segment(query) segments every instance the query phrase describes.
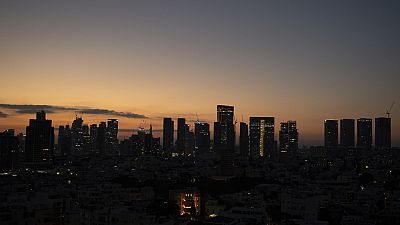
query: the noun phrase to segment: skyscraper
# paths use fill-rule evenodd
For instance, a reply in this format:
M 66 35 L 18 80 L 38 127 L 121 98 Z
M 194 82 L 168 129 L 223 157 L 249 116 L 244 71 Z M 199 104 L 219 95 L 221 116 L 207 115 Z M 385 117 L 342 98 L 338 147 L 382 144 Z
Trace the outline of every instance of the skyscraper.
M 107 127 L 106 122 L 100 122 L 100 123 L 97 130 L 97 145 L 96 143 L 97 148 L 97 152 L 101 154 L 104 154 L 106 150 L 106 139 Z
M 364 118 L 359 118 L 361 119 L 357 119 L 357 147 L 364 148 L 371 148 L 372 142 L 372 119 Z
M 71 127 L 72 145 L 72 154 L 76 155 L 84 153 L 83 152 L 83 131 L 82 129 L 83 121 L 82 117 L 80 117 L 76 116 L 76 118 L 73 122 Z
M 173 149 L 174 135 L 174 121 L 170 118 L 164 118 L 163 121 L 163 149 L 164 153 L 166 153 L 171 154 Z
M 210 127 L 208 123 L 200 122 L 196 122 L 195 125 L 195 141 L 196 155 L 205 154 L 203 153 L 208 153 L 210 149 Z
M 240 135 L 239 139 L 240 151 L 240 155 L 244 157 L 248 157 L 249 155 L 249 137 L 248 124 L 244 122 L 240 122 Z
M 375 118 L 375 147 L 379 149 L 384 148 L 390 148 L 391 146 L 391 118 L 381 117 L 379 118 Z
M 113 154 L 117 154 L 119 149 L 118 134 L 118 120 L 116 119 L 108 119 L 107 123 L 106 136 L 106 148 L 109 153 Z
M 217 122 L 214 123 L 214 150 L 220 158 L 221 170 L 221 175 L 227 176 L 232 175 L 233 171 L 233 157 L 235 146 L 235 135 L 234 112 L 234 107 L 225 105 L 217 105 Z
M 340 145 L 346 147 L 354 147 L 355 145 L 355 120 L 353 119 L 341 119 L 340 122 Z
M 52 162 L 52 157 L 54 146 L 54 129 L 52 126 L 52 120 L 46 120 L 46 115 L 44 111 L 36 112 L 36 119 L 30 119 L 29 124 L 26 128 L 26 135 L 25 160 L 27 164 L 36 167 L 45 167 L 49 166 Z
M 186 135 L 187 131 L 186 130 L 186 122 L 185 118 L 178 118 L 177 132 L 176 149 L 179 154 L 180 154 L 184 153 L 185 149 Z
M 279 145 L 280 153 L 284 154 L 285 153 L 293 154 L 294 153 L 298 150 L 298 132 L 297 128 L 296 121 L 286 121 L 288 122 L 283 122 L 280 124 L 279 141 Z
M 82 127 L 83 137 L 83 152 L 85 153 L 89 153 L 91 150 L 91 140 L 89 126 L 86 124 L 85 123 Z
M 97 146 L 97 135 L 98 131 L 97 124 L 91 124 L 90 127 L 90 136 L 91 148 L 91 152 L 96 152 L 98 151 Z
M 250 143 L 250 156 L 254 159 L 266 156 L 270 157 L 273 153 L 275 145 L 274 128 L 274 117 L 250 117 L 250 137 L 249 135 Z
M 233 153 L 235 145 L 235 140 L 234 117 L 234 108 L 233 106 L 221 105 L 217 105 L 217 122 L 213 125 L 217 126 L 214 130 L 215 135 L 214 140 L 215 151 L 220 154 L 222 151 L 227 150 L 231 151 Z
M 61 155 L 71 155 L 72 140 L 71 137 L 71 130 L 69 125 L 64 126 L 60 126 L 59 128 L 58 139 L 58 145 Z
M 324 127 L 324 139 L 325 147 L 330 148 L 336 148 L 338 145 L 338 120 L 325 120 Z

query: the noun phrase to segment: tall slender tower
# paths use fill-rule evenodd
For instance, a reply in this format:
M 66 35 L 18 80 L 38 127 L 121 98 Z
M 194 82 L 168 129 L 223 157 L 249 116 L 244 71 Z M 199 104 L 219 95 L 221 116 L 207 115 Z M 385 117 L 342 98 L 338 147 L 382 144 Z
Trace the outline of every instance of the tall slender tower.
M 170 118 L 164 118 L 163 121 L 163 149 L 164 153 L 166 153 L 171 154 L 173 149 L 174 133 L 174 121 Z

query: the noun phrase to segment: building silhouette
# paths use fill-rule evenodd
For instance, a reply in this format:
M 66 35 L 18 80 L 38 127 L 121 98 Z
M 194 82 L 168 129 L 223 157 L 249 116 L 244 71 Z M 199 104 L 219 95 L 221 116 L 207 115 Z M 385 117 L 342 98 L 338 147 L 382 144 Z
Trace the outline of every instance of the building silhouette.
M 29 124 L 26 128 L 26 132 L 25 161 L 28 166 L 37 167 L 47 167 L 51 165 L 54 146 L 54 129 L 52 126 L 52 121 L 46 119 L 46 115 L 44 111 L 36 112 L 36 119 L 30 119 Z
M 254 159 L 267 156 L 270 157 L 273 153 L 275 145 L 274 122 L 274 117 L 250 117 L 250 133 L 249 137 L 250 145 L 250 156 Z
M 226 105 L 217 105 L 217 122 L 214 123 L 214 150 L 217 154 L 221 161 L 221 175 L 231 175 L 233 167 L 233 158 L 235 146 L 235 135 L 234 112 L 234 107 Z
M 249 133 L 248 124 L 244 122 L 240 122 L 240 135 L 239 139 L 240 151 L 240 155 L 243 157 L 249 157 Z
M 163 149 L 164 153 L 172 154 L 174 143 L 174 121 L 170 118 L 164 118 L 163 121 Z
M 106 148 L 107 144 L 106 141 L 107 131 L 107 127 L 106 122 L 100 122 L 100 123 L 97 130 L 97 152 L 101 154 L 105 154 L 106 152 Z
M 0 133 L 0 171 L 3 172 L 11 171 L 16 169 L 18 165 L 18 164 L 19 142 L 17 137 L 13 135 L 15 133 L 8 130 L 5 131 Z
M 118 120 L 116 119 L 108 119 L 107 123 L 106 136 L 106 151 L 111 154 L 117 154 L 119 149 L 118 134 Z
M 89 130 L 90 128 L 90 151 L 93 153 L 97 152 L 98 148 L 97 150 L 97 139 L 98 129 L 97 124 L 91 124 Z
M 325 120 L 324 125 L 324 144 L 326 148 L 336 148 L 338 145 L 338 120 L 334 120 L 330 119 L 331 120 Z
M 297 128 L 296 121 L 286 121 L 288 122 L 283 122 L 280 124 L 279 141 L 279 151 L 282 155 L 283 154 L 287 153 L 292 154 L 296 152 L 298 148 L 298 132 Z
M 176 150 L 179 154 L 183 154 L 185 151 L 186 134 L 187 132 L 186 119 L 184 118 L 178 118 L 177 132 L 176 149 Z
M 196 156 L 199 155 L 206 153 L 208 153 L 210 150 L 210 126 L 208 123 L 200 122 L 196 122 L 195 125 L 195 142 Z
M 82 117 L 79 117 L 77 115 L 71 126 L 72 144 L 72 154 L 77 155 L 82 154 L 83 150 L 83 131 L 82 129 L 83 121 Z
M 359 118 L 361 119 L 357 119 L 357 147 L 364 148 L 371 148 L 372 144 L 372 119 L 364 118 Z
M 377 118 L 375 118 L 375 147 L 379 149 L 386 148 L 390 148 L 391 146 L 391 118 L 381 117 Z
M 354 147 L 355 145 L 355 120 L 353 119 L 341 119 L 340 122 L 340 145 L 346 147 Z
M 61 154 L 62 155 L 66 156 L 67 155 L 71 155 L 72 139 L 72 135 L 71 130 L 69 125 L 65 125 L 67 126 L 59 126 L 58 139 L 58 147 Z

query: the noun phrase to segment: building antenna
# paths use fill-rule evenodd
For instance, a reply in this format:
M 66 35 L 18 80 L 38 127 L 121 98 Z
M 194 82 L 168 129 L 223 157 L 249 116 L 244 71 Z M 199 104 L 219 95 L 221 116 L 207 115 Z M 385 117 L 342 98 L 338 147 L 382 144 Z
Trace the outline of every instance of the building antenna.
M 393 101 L 389 109 L 386 110 L 387 118 L 390 118 L 391 111 L 395 103 L 395 101 Z

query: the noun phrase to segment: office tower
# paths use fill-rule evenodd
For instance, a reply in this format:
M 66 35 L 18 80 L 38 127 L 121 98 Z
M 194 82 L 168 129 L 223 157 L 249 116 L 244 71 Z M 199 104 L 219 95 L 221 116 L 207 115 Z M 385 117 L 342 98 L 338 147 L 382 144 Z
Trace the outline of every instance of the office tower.
M 89 126 L 86 124 L 82 126 L 83 136 L 83 152 L 85 153 L 89 153 L 91 150 L 91 139 L 90 135 Z
M 49 166 L 52 162 L 52 157 L 54 146 L 54 129 L 52 126 L 52 121 L 46 119 L 46 115 L 44 111 L 36 112 L 36 119 L 30 119 L 29 124 L 26 128 L 26 133 L 25 160 L 27 165 L 31 165 L 34 167 L 45 167 Z
M 325 120 L 324 127 L 324 137 L 325 147 L 330 148 L 336 148 L 338 145 L 338 120 Z
M 357 120 L 357 147 L 364 148 L 371 148 L 372 144 L 372 119 L 365 118 L 361 118 Z
M 108 119 L 107 123 L 106 138 L 106 148 L 109 153 L 113 154 L 117 154 L 118 152 L 119 147 L 118 146 L 118 120 L 116 119 Z
M 379 118 L 375 118 L 375 147 L 379 149 L 386 148 L 391 148 L 391 118 L 381 117 Z
M 179 154 L 180 154 L 184 153 L 185 149 L 186 135 L 187 131 L 186 130 L 186 122 L 185 118 L 178 118 L 177 136 L 176 145 L 176 149 Z
M 229 151 L 233 153 L 234 152 L 235 142 L 234 111 L 234 107 L 232 106 L 221 105 L 217 105 L 217 121 L 214 125 L 214 147 L 217 154 L 221 154 L 225 150 Z
M 72 139 L 71 135 L 71 130 L 69 125 L 64 126 L 59 126 L 58 141 L 58 145 L 61 155 L 71 155 Z
M 195 135 L 193 131 L 191 131 L 189 126 L 187 123 L 186 128 L 187 126 L 185 137 L 185 155 L 192 155 L 194 154 L 195 146 Z
M 355 120 L 353 119 L 341 119 L 340 122 L 340 145 L 346 147 L 354 147 L 355 145 Z
M 286 121 L 288 122 L 283 122 L 280 124 L 279 141 L 279 149 L 280 153 L 284 154 L 287 153 L 291 154 L 295 153 L 298 149 L 298 132 L 297 128 L 296 121 Z
M 234 112 L 234 107 L 225 105 L 217 105 L 217 121 L 214 125 L 214 150 L 220 158 L 220 163 L 221 175 L 225 176 L 229 176 L 233 174 L 233 158 L 235 147 L 235 135 Z
M 97 133 L 98 131 L 97 124 L 91 124 L 90 127 L 90 138 L 91 148 L 91 152 L 97 152 Z
M 250 137 L 249 135 L 250 143 L 250 156 L 254 159 L 266 156 L 271 156 L 273 153 L 275 144 L 274 131 L 274 117 L 250 117 Z
M 248 124 L 244 122 L 240 122 L 240 135 L 239 139 L 240 151 L 240 155 L 244 157 L 248 157 L 249 155 L 249 137 Z
M 170 118 L 164 118 L 163 121 L 163 149 L 164 153 L 166 153 L 171 154 L 173 149 L 174 137 L 174 121 Z
M 196 122 L 195 125 L 195 140 L 196 156 L 199 155 L 206 153 L 208 153 L 210 150 L 210 127 L 208 123 L 200 122 Z
M 72 154 L 77 155 L 82 154 L 83 148 L 83 133 L 82 129 L 83 121 L 82 117 L 80 117 L 76 116 L 76 118 L 73 122 L 71 127 L 72 143 Z
M 14 136 L 14 132 L 10 132 L 10 130 L 6 130 L 6 131 L 0 133 L 0 171 L 2 172 L 6 172 L 17 169 L 18 160 L 19 146 L 18 137 Z
M 97 145 L 96 143 L 97 148 L 97 152 L 101 154 L 105 154 L 106 148 L 106 139 L 107 127 L 106 122 L 100 122 L 100 123 L 97 130 Z

